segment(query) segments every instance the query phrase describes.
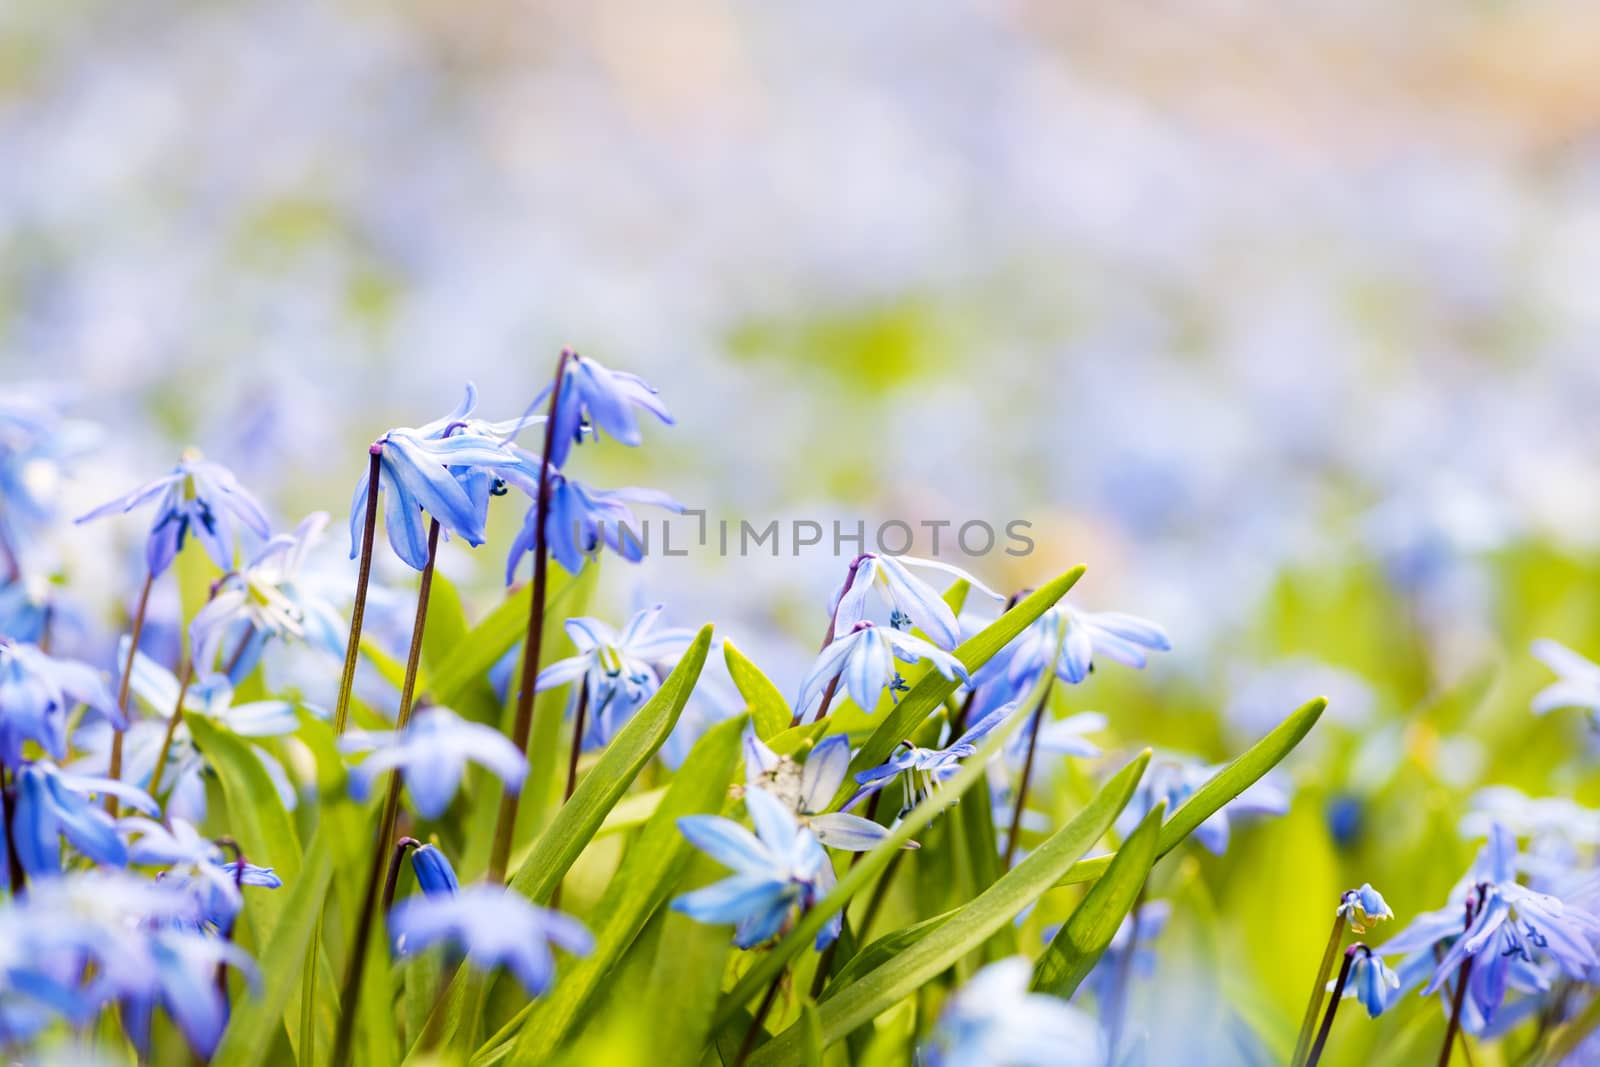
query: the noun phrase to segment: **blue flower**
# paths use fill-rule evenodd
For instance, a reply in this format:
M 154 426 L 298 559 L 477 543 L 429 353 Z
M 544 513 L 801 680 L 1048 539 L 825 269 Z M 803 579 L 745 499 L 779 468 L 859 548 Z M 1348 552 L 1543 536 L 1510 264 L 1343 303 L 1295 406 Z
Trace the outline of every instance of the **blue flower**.
M 747 726 L 743 738 L 746 766 L 747 787 L 766 791 L 789 808 L 801 825 L 810 829 L 825 847 L 849 851 L 868 851 L 886 838 L 890 831 L 879 823 L 844 811 L 829 811 L 847 775 L 851 756 L 849 739 L 843 734 L 831 735 L 816 745 L 801 765 L 788 755 L 780 757 L 759 738 L 752 727 Z
M 908 565 L 937 571 L 967 582 L 973 588 L 997 600 L 1003 599 L 966 571 L 945 563 L 908 556 L 864 554 L 855 561 L 845 580 L 833 596 L 831 606 L 834 622 L 831 633 L 836 637 L 849 632 L 866 617 L 868 596 L 875 591 L 891 605 L 891 624 L 897 631 L 916 626 L 943 650 L 954 649 L 961 639 L 960 627 L 952 610 L 935 590 L 910 572 Z
M 1553 640 L 1541 639 L 1532 644 L 1533 654 L 1542 661 L 1558 675 L 1558 680 L 1541 690 L 1533 699 L 1532 710 L 1541 715 L 1558 708 L 1573 707 L 1585 709 L 1594 721 L 1600 722 L 1600 666 Z
M 555 412 L 550 461 L 556 467 L 564 466 L 572 445 L 581 443 L 585 432 L 598 436 L 601 430 L 628 446 L 640 446 L 642 437 L 633 408 L 642 408 L 670 426 L 674 420 L 658 398 L 656 390 L 634 374 L 610 370 L 592 359 L 572 352 L 568 356 Z M 552 390 L 552 386 L 546 388 L 533 403 L 539 407 Z
M 186 819 L 170 818 L 170 828 L 152 819 L 135 816 L 120 820 L 119 829 L 130 836 L 128 863 L 137 866 L 160 866 L 169 868 L 163 876 L 193 895 L 204 920 L 219 930 L 230 930 L 243 904 L 240 885 L 277 889 L 283 882 L 271 868 L 258 866 L 247 861 L 226 859 L 217 843 L 202 836 Z
M 193 532 L 215 564 L 225 572 L 234 566 L 234 519 L 265 540 L 270 534 L 269 522 L 261 506 L 225 466 L 199 458 L 198 453 L 186 452 L 172 472 L 80 516 L 75 522 L 81 523 L 115 513 L 124 513 L 157 499 L 156 513 L 146 545 L 146 562 L 151 576 L 161 576 L 181 550 L 189 533 Z
M 527 772 L 527 760 L 503 734 L 489 726 L 465 720 L 446 707 L 434 706 L 419 710 L 405 730 L 349 734 L 339 742 L 342 752 L 376 751 L 350 770 L 351 794 L 364 800 L 378 775 L 394 769 L 402 770 L 406 788 L 418 813 L 429 820 L 442 815 L 457 791 L 468 760 L 486 767 L 514 792 L 519 788 Z
M 863 620 L 850 632 L 834 640 L 822 650 L 802 684 L 796 707 L 804 715 L 820 697 L 829 683 L 839 677 L 853 701 L 865 712 L 873 712 L 883 691 L 888 687 L 893 695 L 908 688 L 896 667 L 896 659 L 910 664 L 924 659 L 945 678 L 968 680 L 967 670 L 959 660 L 926 641 L 892 627 L 877 627 Z
M 929 1067 L 986 1067 L 1003 1064 L 1007 1067 L 1102 1067 L 1106 1063 L 1105 1042 L 1098 1022 L 1081 1010 L 1051 995 L 1029 992 L 1033 967 L 1024 957 L 1012 957 L 990 964 L 978 972 L 947 1002 L 929 1045 L 922 1050 Z
M 0 398 L 0 499 L 6 506 L 0 509 L 0 566 L 17 567 L 20 562 L 15 555 L 30 536 L 44 529 L 55 514 L 54 503 L 65 475 L 64 461 L 87 452 L 100 434 L 91 423 L 65 418 L 61 395 L 55 390 L 29 390 L 8 382 L 5 398 Z
M 593 937 L 580 922 L 557 911 L 539 908 L 514 892 L 500 887 L 480 884 L 465 887 L 454 893 L 412 896 L 395 905 L 388 918 L 397 952 L 409 954 L 443 941 L 459 949 L 473 966 L 484 971 L 504 964 L 530 995 L 538 996 L 549 988 L 554 978 L 555 966 L 552 944 L 576 955 L 587 955 L 593 948 Z
M 1393 913 L 1380 893 L 1368 883 L 1364 883 L 1359 889 L 1346 892 L 1336 910 L 1338 914 L 1345 917 L 1351 931 L 1358 935 L 1366 933 L 1368 925 L 1394 918 Z
M 1147 665 L 1149 652 L 1171 650 L 1170 641 L 1162 628 L 1153 622 L 1128 614 L 1111 612 L 1093 613 L 1082 611 L 1060 603 L 1047 611 L 987 666 L 979 680 L 986 681 L 1003 672 L 1014 694 L 1024 692 L 1043 671 L 1053 666 L 1058 680 L 1075 685 L 1087 679 L 1097 655 L 1140 670 Z
M 1117 821 L 1117 832 L 1124 836 L 1130 833 L 1156 804 L 1165 802 L 1168 813 L 1175 812 L 1197 790 L 1222 769 L 1188 757 L 1167 756 L 1152 761 L 1132 798 Z M 1210 852 L 1220 856 L 1228 847 L 1232 820 L 1242 816 L 1277 816 L 1288 812 L 1289 796 L 1269 776 L 1256 782 L 1211 815 L 1194 832 L 1195 839 Z
M 459 882 L 452 866 L 443 852 L 431 844 L 426 844 L 412 850 L 410 858 L 418 884 L 423 893 L 429 895 L 447 895 L 456 893 L 459 889 Z
M 579 680 L 587 691 L 589 724 L 584 741 L 584 749 L 602 748 L 659 687 L 658 668 L 670 667 L 692 642 L 695 632 L 684 628 L 654 629 L 663 607 L 658 604 L 635 613 L 619 632 L 599 620 L 587 617 L 569 618 L 564 626 L 579 654 L 558 661 L 541 670 L 534 686 L 537 692 Z
M 544 536 L 551 556 L 572 575 L 580 572 L 586 559 L 597 556 L 603 546 L 630 562 L 639 562 L 645 555 L 647 536 L 639 534 L 640 524 L 629 505 L 636 504 L 655 506 L 677 513 L 684 507 L 666 494 L 642 488 L 592 490 L 547 466 L 545 475 L 549 497 Z M 511 584 L 522 557 L 536 549 L 539 540 L 534 530 L 537 525 L 538 474 L 509 472 L 506 480 L 524 490 L 532 500 L 522 527 L 513 542 L 508 555 L 506 581 Z
M 1127 995 L 1122 977 L 1123 973 L 1143 979 L 1153 977 L 1156 961 L 1154 943 L 1164 930 L 1171 914 L 1171 903 L 1165 900 L 1155 900 L 1141 905 L 1134 914 L 1124 917 L 1105 952 L 1096 963 L 1084 985 L 1093 992 L 1102 1015 L 1108 1017 L 1117 1009 L 1112 1002 L 1120 995 Z M 1053 938 L 1056 931 L 1051 931 L 1048 936 Z
M 300 639 L 339 656 L 344 650 L 344 625 L 335 606 L 299 583 L 299 573 L 307 553 L 328 523 L 327 513 L 317 512 L 303 520 L 292 534 L 273 536 L 241 570 L 224 575 L 211 599 L 196 614 L 189 627 L 194 661 L 203 674 L 220 665 L 235 684 L 252 672 L 268 639 Z
M 60 871 L 60 838 L 65 837 L 80 853 L 97 864 L 121 867 L 128 862 L 128 852 L 111 816 L 90 798 L 94 794 L 112 794 L 136 809 L 154 815 L 160 810 L 144 792 L 116 780 L 70 774 L 45 761 L 26 762 L 15 769 L 17 797 L 13 814 L 13 846 L 24 868 L 33 877 L 53 875 Z
M 24 744 L 31 740 L 56 759 L 66 758 L 66 722 L 68 714 L 79 705 L 88 705 L 120 728 L 127 724 L 98 672 L 84 663 L 49 656 L 34 645 L 0 638 L 0 761 L 12 766 L 22 761 Z
M 903 793 L 902 816 L 936 792 L 941 784 L 957 773 L 963 760 L 973 756 L 982 740 L 1014 712 L 1017 705 L 1013 703 L 994 709 L 943 749 L 925 749 L 903 741 L 885 763 L 856 774 L 856 780 L 860 787 L 846 806 L 853 807 L 861 800 L 886 787 L 898 778 L 902 781 Z
M 1343 993 L 1343 999 L 1357 997 L 1371 1018 L 1378 1018 L 1398 996 L 1401 984 L 1399 976 L 1387 966 L 1381 957 L 1373 953 L 1364 946 L 1352 946 L 1355 954 Z M 1329 989 L 1330 993 L 1334 983 L 1330 983 Z
M 755 836 L 733 820 L 711 815 L 686 816 L 677 820 L 680 831 L 695 847 L 736 872 L 733 876 L 675 899 L 671 907 L 700 922 L 710 924 L 735 923 L 735 945 L 747 949 L 776 937 L 788 926 L 796 909 L 803 911 L 814 905 L 835 882 L 831 861 L 812 830 L 802 827 L 786 804 L 760 788 L 748 788 L 743 797 L 756 830 Z M 840 931 L 840 918 L 836 915 L 818 934 L 816 946 L 819 950 L 832 943 Z
M 124 1025 L 136 1047 L 149 1053 L 151 1015 L 158 1004 L 165 1009 L 195 1053 L 206 1059 L 214 1052 L 228 1021 L 228 995 L 217 984 L 218 965 L 227 964 L 243 972 L 254 987 L 260 984 L 251 956 L 231 941 L 180 927 L 163 927 L 150 932 L 146 946 L 148 970 L 144 988 L 127 993 L 121 1000 Z
M 525 461 L 506 439 L 475 431 L 473 422 L 467 418 L 476 402 L 476 391 L 469 385 L 465 401 L 449 415 L 419 428 L 402 427 L 389 430 L 370 447 L 380 456 L 379 492 L 386 493 L 385 526 L 392 549 L 409 566 L 421 571 L 427 563 L 427 527 L 420 514 L 425 511 L 445 529 L 475 546 L 485 542 L 487 494 L 477 500 L 461 482 L 470 470 L 483 469 L 498 475 L 520 468 Z M 364 473 L 355 488 L 350 513 L 351 559 L 359 553 L 369 485 L 369 477 Z

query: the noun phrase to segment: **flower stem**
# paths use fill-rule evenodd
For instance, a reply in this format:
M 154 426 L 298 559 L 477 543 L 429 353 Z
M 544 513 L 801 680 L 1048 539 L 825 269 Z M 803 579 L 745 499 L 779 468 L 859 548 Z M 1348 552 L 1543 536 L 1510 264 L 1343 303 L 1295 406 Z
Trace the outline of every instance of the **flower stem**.
M 118 708 L 124 723 L 128 721 L 129 698 L 132 668 L 141 638 L 155 574 L 148 569 L 136 607 L 130 635 L 130 645 L 119 684 L 118 697 Z M 123 729 L 113 729 L 107 776 L 114 781 L 121 778 L 124 734 Z M 108 792 L 105 798 L 105 809 L 114 819 L 118 812 L 118 801 L 116 795 Z
M 1294 1067 L 1303 1067 L 1326 991 L 1326 984 L 1343 941 L 1346 923 L 1345 916 L 1336 909 L 1333 925 L 1325 951 L 1317 971 L 1290 1063 Z
M 1467 986 L 1471 975 L 1474 959 L 1471 954 L 1466 954 L 1458 971 L 1449 1020 L 1443 1045 L 1437 1062 L 1439 1067 L 1445 1067 L 1449 1064 L 1460 1025 L 1461 1013 Z M 1465 906 L 1464 932 L 1471 929 L 1476 913 L 1476 901 L 1470 896 Z
M 398 768 L 389 771 L 388 786 L 356 927 L 356 936 L 340 1000 L 341 1009 L 332 1063 L 337 1067 L 348 1062 L 355 1015 L 371 937 L 380 884 L 384 881 L 391 857 L 388 843 L 393 839 L 397 820 L 402 774 Z M 413 630 L 395 725 L 397 735 L 406 729 L 411 717 L 440 529 L 438 520 L 430 522 L 427 560 L 422 573 Z
M 860 567 L 868 556 L 864 553 L 856 556 L 849 566 L 846 579 L 840 592 L 839 601 L 835 605 L 819 651 L 825 650 L 832 641 L 836 630 L 839 606 L 852 587 Z M 821 721 L 827 714 L 839 682 L 839 676 L 835 675 L 824 690 L 814 721 Z M 805 712 L 803 706 L 795 709 L 791 719 L 790 728 L 798 726 Z
M 774 977 L 754 1015 L 733 1061 L 732 1067 L 743 1067 L 754 1049 L 756 1040 L 765 1018 L 769 1012 L 783 979 L 785 972 L 781 969 Z
M 523 654 L 511 740 L 520 753 L 527 754 L 533 715 L 534 689 L 539 672 L 542 647 L 548 567 L 548 539 L 546 532 L 549 504 L 548 459 L 553 450 L 557 408 L 562 390 L 567 365 L 573 354 L 570 349 L 563 349 L 557 365 L 545 426 L 544 452 L 541 456 L 535 506 L 535 543 L 529 620 Z M 519 806 L 519 791 L 507 784 L 503 790 L 487 874 L 490 882 L 503 881 L 510 856 Z
M 169 720 L 155 766 L 152 771 L 148 791 L 152 799 L 158 799 L 158 793 L 177 727 L 182 719 L 184 700 L 193 679 L 193 665 L 191 661 L 185 667 L 173 713 Z
M 1034 765 L 1038 740 L 1043 718 L 1047 711 L 1055 676 L 1053 670 L 1046 678 L 1043 691 L 1033 712 L 1034 718 L 1030 728 L 1029 740 L 1018 786 L 1003 859 L 1003 868 L 1009 870 L 1019 841 L 1021 826 Z
M 6 780 L 7 771 L 4 764 L 0 764 L 0 803 L 3 803 L 3 814 L 5 826 L 6 856 L 8 866 L 10 891 L 13 901 L 26 887 L 26 876 L 15 845 L 16 839 L 14 822 L 15 802 L 15 775 L 12 771 L 10 780 Z
M 588 687 L 581 678 L 578 683 L 578 696 L 574 719 L 574 731 L 569 757 L 569 762 L 563 800 L 570 800 L 574 790 L 582 745 L 588 702 Z M 605 711 L 603 706 L 600 711 Z
M 379 912 L 386 915 L 392 907 L 396 891 L 399 871 L 406 853 L 411 849 L 420 847 L 421 842 L 409 835 L 397 839 L 389 864 L 381 898 Z
M 366 506 L 358 574 L 345 658 L 334 712 L 334 733 L 341 736 L 347 725 L 351 695 L 356 670 L 373 554 L 379 489 L 382 446 L 375 443 L 369 450 L 369 467 Z
M 1365 944 L 1357 943 L 1346 949 L 1341 967 L 1321 1026 L 1306 1062 L 1306 1067 L 1315 1067 L 1322 1055 L 1332 1027 L 1355 956 L 1359 952 L 1371 956 L 1371 951 Z

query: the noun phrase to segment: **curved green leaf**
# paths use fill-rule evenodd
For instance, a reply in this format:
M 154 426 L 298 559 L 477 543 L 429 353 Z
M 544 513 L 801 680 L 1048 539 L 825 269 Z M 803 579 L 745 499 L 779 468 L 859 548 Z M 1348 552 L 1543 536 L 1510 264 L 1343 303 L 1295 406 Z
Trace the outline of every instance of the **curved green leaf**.
M 736 687 L 747 703 L 757 735 L 762 741 L 768 741 L 776 734 L 787 728 L 791 717 L 789 703 L 774 683 L 751 661 L 735 648 L 731 642 L 724 640 L 723 644 L 725 661 L 730 675 Z

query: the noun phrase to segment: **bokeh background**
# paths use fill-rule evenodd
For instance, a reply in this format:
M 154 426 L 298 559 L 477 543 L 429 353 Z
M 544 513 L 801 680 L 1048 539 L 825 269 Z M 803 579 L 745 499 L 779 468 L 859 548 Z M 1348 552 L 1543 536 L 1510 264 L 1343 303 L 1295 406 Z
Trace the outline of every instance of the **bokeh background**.
M 598 3 L 11 0 L 0 6 L 0 376 L 6 389 L 52 390 L 103 435 L 57 492 L 67 517 L 163 469 L 189 443 L 232 465 L 288 525 L 313 508 L 334 513 L 328 566 L 339 568 L 346 503 L 374 435 L 441 415 L 474 379 L 491 418 L 520 413 L 568 344 L 658 385 L 679 425 L 647 429 L 647 447 L 579 455 L 592 482 L 656 486 L 719 517 L 1031 521 L 1032 556 L 951 557 L 1002 589 L 1089 564 L 1075 602 L 1150 615 L 1168 627 L 1176 650 L 1143 674 L 1095 678 L 1074 696 L 1112 716 L 1111 746 L 1149 743 L 1222 758 L 1318 691 L 1334 698 L 1328 720 L 1289 768 L 1298 792 L 1291 815 L 1241 835 L 1227 861 L 1190 857 L 1174 865 L 1179 912 L 1150 995 L 1166 1006 L 1154 1040 L 1200 1026 L 1291 1033 L 1338 888 L 1372 879 L 1404 919 L 1438 904 L 1475 849 L 1457 828 L 1481 784 L 1600 801 L 1582 716 L 1531 717 L 1527 699 L 1549 676 L 1527 653 L 1535 635 L 1600 653 L 1600 300 L 1599 16 L 1583 3 L 1237 4 Z M 653 596 L 682 624 L 715 619 L 787 686 L 803 673 L 845 561 L 817 551 L 795 557 L 658 559 L 605 571 L 609 615 Z M 84 604 L 86 645 L 135 591 L 117 587 L 138 530 L 64 529 L 43 565 L 105 576 L 105 603 Z M 1374 1024 L 1343 1018 L 1335 1048 L 1400 1056 L 1443 1026 L 1431 1007 Z M 453 545 L 444 569 L 484 607 L 495 597 L 513 510 L 501 508 L 496 544 L 474 554 Z

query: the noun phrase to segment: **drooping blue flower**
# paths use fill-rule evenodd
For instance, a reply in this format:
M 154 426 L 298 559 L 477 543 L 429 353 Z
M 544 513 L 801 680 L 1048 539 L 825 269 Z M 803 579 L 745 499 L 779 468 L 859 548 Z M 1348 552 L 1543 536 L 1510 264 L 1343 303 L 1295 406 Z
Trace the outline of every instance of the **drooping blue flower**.
M 1053 669 L 1059 681 L 1077 685 L 1088 677 L 1097 655 L 1134 668 L 1146 667 L 1150 652 L 1171 650 L 1170 642 L 1163 629 L 1153 622 L 1131 615 L 1113 612 L 1089 613 L 1059 603 L 1048 610 L 1003 650 L 988 662 L 978 676 L 981 684 L 1003 678 L 1010 696 L 1022 695 L 1046 669 Z
M 1380 893 L 1367 882 L 1359 888 L 1345 893 L 1337 909 L 1337 913 L 1345 918 L 1352 933 L 1359 935 L 1365 933 L 1369 925 L 1392 919 L 1394 914 Z
M 1533 699 L 1532 710 L 1541 715 L 1560 708 L 1571 707 L 1582 708 L 1588 712 L 1592 721 L 1600 722 L 1600 666 L 1554 640 L 1543 639 L 1533 642 L 1532 653 L 1558 675 L 1558 680 L 1542 689 Z
M 639 488 L 592 490 L 548 466 L 545 475 L 549 497 L 544 533 L 549 553 L 568 573 L 578 574 L 587 559 L 597 556 L 603 546 L 630 563 L 644 559 L 647 537 L 629 505 L 651 505 L 676 513 L 683 511 L 682 505 L 662 492 Z M 524 490 L 532 501 L 508 554 L 506 580 L 509 585 L 523 556 L 536 550 L 539 540 L 534 529 L 537 525 L 538 478 L 534 456 L 535 473 L 508 472 L 506 480 Z
M 1175 812 L 1188 798 L 1222 769 L 1192 758 L 1169 755 L 1152 760 L 1135 793 L 1117 821 L 1117 832 L 1124 836 L 1130 833 L 1156 804 L 1165 802 L 1168 813 Z M 1247 816 L 1277 816 L 1287 813 L 1290 797 L 1270 776 L 1260 779 L 1211 815 L 1194 832 L 1194 839 L 1214 855 L 1221 855 L 1229 844 L 1232 820 Z
M 576 955 L 587 955 L 593 948 L 593 937 L 580 922 L 557 911 L 537 907 L 517 893 L 498 886 L 476 884 L 451 893 L 413 895 L 395 905 L 389 916 L 389 926 L 397 953 L 411 954 L 443 941 L 462 952 L 468 962 L 481 971 L 504 965 L 531 996 L 544 994 L 554 980 L 555 966 L 551 945 Z
M 974 589 L 998 600 L 1004 599 L 966 571 L 949 564 L 915 557 L 867 553 L 857 558 L 830 602 L 834 623 L 831 633 L 835 638 L 848 633 L 866 617 L 868 601 L 873 592 L 883 598 L 891 607 L 891 624 L 897 631 L 916 626 L 943 650 L 953 650 L 961 639 L 961 632 L 952 609 L 934 589 L 911 572 L 909 566 L 932 570 L 966 582 Z
M 253 988 L 259 987 L 259 975 L 249 954 L 230 940 L 174 925 L 151 930 L 146 945 L 148 976 L 143 988 L 125 994 L 121 999 L 121 1013 L 125 1028 L 136 1047 L 149 1053 L 151 1017 L 156 1006 L 162 1007 L 176 1024 L 193 1052 L 208 1059 L 215 1051 L 228 1021 L 228 995 L 217 983 L 218 966 L 226 964 L 244 973 Z
M 585 750 L 604 747 L 615 733 L 659 688 L 658 670 L 669 669 L 693 641 L 694 631 L 682 628 L 655 629 L 664 606 L 658 604 L 635 613 L 619 631 L 595 618 L 578 617 L 567 620 L 564 627 L 578 654 L 552 663 L 540 672 L 535 684 L 536 692 L 578 681 L 587 692 L 588 725 L 583 743 Z M 575 687 L 571 703 L 578 700 Z
M 418 884 L 423 893 L 429 895 L 447 895 L 456 893 L 459 889 L 459 882 L 452 866 L 443 852 L 431 844 L 425 844 L 411 850 L 410 858 Z
M 813 831 L 801 826 L 788 806 L 761 788 L 747 788 L 743 798 L 757 833 L 753 834 L 731 819 L 707 815 L 686 816 L 677 820 L 680 831 L 694 846 L 737 873 L 726 879 L 676 898 L 671 907 L 704 924 L 735 924 L 735 945 L 747 949 L 776 937 L 788 926 L 795 913 L 812 907 L 835 883 L 831 861 Z M 842 926 L 837 915 L 818 934 L 816 946 L 819 950 L 832 943 Z
M 296 639 L 341 656 L 344 649 L 344 623 L 333 605 L 297 580 L 307 553 L 328 523 L 327 513 L 317 512 L 303 520 L 292 534 L 273 536 L 241 570 L 224 575 L 211 598 L 196 614 L 189 627 L 194 663 L 203 675 L 220 668 L 235 685 L 252 672 L 268 639 Z
M 135 809 L 154 815 L 160 810 L 144 792 L 117 780 L 69 774 L 47 761 L 32 761 L 16 767 L 16 793 L 11 842 L 24 869 L 33 877 L 55 875 L 61 870 L 60 839 L 64 837 L 76 850 L 96 864 L 120 867 L 127 864 L 128 851 L 111 816 L 91 798 L 95 795 L 114 795 Z
M 997 727 L 1007 720 L 1017 707 L 1013 702 L 991 711 L 943 749 L 925 749 L 903 741 L 885 763 L 856 774 L 858 789 L 846 806 L 853 807 L 861 800 L 886 787 L 898 778 L 903 788 L 902 816 L 937 791 L 941 784 L 957 773 L 963 761 L 976 753 L 978 745 Z
M 1378 1018 L 1398 996 L 1401 984 L 1399 976 L 1387 966 L 1382 957 L 1361 946 L 1354 947 L 1355 953 L 1343 993 L 1343 999 L 1358 998 L 1371 1018 Z M 1334 985 L 1331 981 L 1329 987 L 1330 993 Z
M 842 734 L 831 735 L 813 747 L 802 765 L 789 756 L 779 756 L 758 737 L 753 728 L 747 725 L 743 738 L 747 787 L 765 791 L 787 806 L 802 826 L 809 828 L 825 847 L 849 851 L 868 851 L 887 837 L 890 831 L 879 823 L 847 812 L 829 810 L 847 775 L 851 756 L 849 738 Z
M 148 818 L 135 816 L 120 820 L 119 829 L 130 837 L 128 863 L 135 866 L 159 866 L 168 868 L 162 875 L 194 896 L 204 920 L 218 930 L 229 931 L 243 904 L 240 887 L 245 885 L 275 889 L 283 884 L 272 868 L 259 866 L 242 859 L 227 859 L 218 843 L 202 836 L 186 819 L 170 817 L 170 827 Z
M 22 761 L 24 744 L 32 740 L 54 758 L 65 759 L 67 716 L 78 705 L 88 705 L 119 728 L 127 724 L 99 673 L 82 662 L 49 656 L 36 646 L 0 637 L 0 761 L 12 766 Z
M 360 800 L 369 795 L 373 782 L 383 773 L 397 769 L 402 770 L 406 789 L 418 813 L 429 820 L 442 815 L 456 794 L 468 760 L 486 767 L 509 788 L 516 792 L 527 772 L 527 758 L 502 734 L 492 727 L 466 720 L 444 706 L 433 706 L 419 710 L 404 731 L 363 732 L 347 734 L 340 742 L 340 749 L 347 753 L 372 750 L 372 754 L 350 770 L 350 790 Z
M 919 638 L 891 627 L 879 627 L 862 620 L 848 633 L 836 638 L 822 650 L 802 684 L 796 706 L 803 715 L 820 699 L 828 684 L 837 678 L 855 703 L 864 711 L 871 713 L 886 688 L 893 696 L 907 687 L 896 666 L 896 660 L 909 663 L 925 660 L 945 678 L 968 681 L 968 673 L 964 665 L 952 655 Z
M 637 375 L 610 370 L 592 359 L 572 352 L 568 356 L 555 412 L 550 461 L 556 467 L 564 466 L 572 446 L 581 443 L 585 432 L 597 437 L 603 431 L 627 446 L 639 446 L 643 441 L 634 410 L 640 408 L 654 415 L 669 426 L 675 421 L 657 397 L 657 391 Z M 544 390 L 534 402 L 534 407 L 541 407 L 554 385 Z
M 475 546 L 484 543 L 487 497 L 477 501 L 461 481 L 472 469 L 485 469 L 498 475 L 521 467 L 524 459 L 505 438 L 478 432 L 468 417 L 476 401 L 476 391 L 469 386 L 465 400 L 451 414 L 420 427 L 391 428 L 370 447 L 380 458 L 379 493 L 385 493 L 385 526 L 391 547 L 404 562 L 420 572 L 427 564 L 427 526 L 421 515 L 425 510 L 442 528 Z M 363 472 L 353 493 L 350 518 L 351 558 L 359 554 L 370 478 Z
M 155 517 L 146 544 L 146 562 L 151 576 L 160 576 L 171 564 L 192 531 L 216 565 L 226 572 L 234 566 L 235 541 L 233 523 L 235 519 L 263 540 L 270 536 L 270 527 L 263 508 L 224 465 L 202 459 L 193 451 L 185 453 L 172 472 L 80 516 L 75 522 L 82 523 L 111 514 L 126 513 L 153 500 L 157 501 Z
M 947 1003 L 928 1045 L 921 1050 L 929 1067 L 985 1067 L 1002 1064 L 1012 1067 L 1102 1067 L 1106 1063 L 1105 1042 L 1099 1023 L 1083 1011 L 1054 996 L 1029 991 L 1033 967 L 1024 957 L 1002 959 L 981 969 Z

